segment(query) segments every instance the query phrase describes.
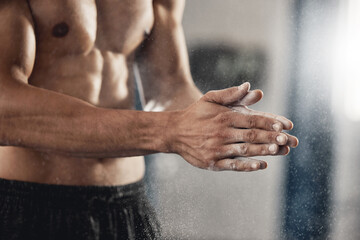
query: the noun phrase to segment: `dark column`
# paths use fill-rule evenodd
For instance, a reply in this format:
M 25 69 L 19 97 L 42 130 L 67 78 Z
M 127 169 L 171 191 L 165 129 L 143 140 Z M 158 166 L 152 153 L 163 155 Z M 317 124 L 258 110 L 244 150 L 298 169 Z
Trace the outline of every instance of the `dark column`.
M 287 167 L 285 187 L 286 195 L 284 207 L 284 223 L 283 227 L 285 239 L 326 239 L 329 232 L 329 223 L 331 216 L 331 211 L 333 151 L 333 122 L 331 114 L 331 97 L 332 63 L 331 54 L 335 33 L 338 5 L 336 0 L 296 0 L 294 5 L 293 24 L 293 41 L 290 83 L 291 88 L 289 102 L 289 108 L 290 118 L 295 122 L 295 127 L 292 133 L 299 137 L 300 143 L 299 147 L 291 152 Z

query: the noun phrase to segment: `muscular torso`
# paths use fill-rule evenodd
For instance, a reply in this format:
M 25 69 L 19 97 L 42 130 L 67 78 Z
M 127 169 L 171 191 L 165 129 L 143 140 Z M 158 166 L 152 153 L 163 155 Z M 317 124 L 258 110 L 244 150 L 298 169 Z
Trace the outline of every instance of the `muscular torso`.
M 34 68 L 29 80 L 29 84 L 75 97 L 100 107 L 109 108 L 131 109 L 134 105 L 134 80 L 132 68 L 134 59 L 134 53 L 154 24 L 152 0 L 29 0 L 29 6 L 31 10 L 35 27 L 36 41 L 36 56 Z M 1 165 L 0 172 L 0 177 L 19 180 L 47 183 L 79 185 L 110 185 L 127 184 L 142 179 L 144 172 L 144 161 L 142 157 L 107 159 L 74 158 L 46 153 L 38 152 L 34 150 L 14 147 L 1 147 L 0 152 Z

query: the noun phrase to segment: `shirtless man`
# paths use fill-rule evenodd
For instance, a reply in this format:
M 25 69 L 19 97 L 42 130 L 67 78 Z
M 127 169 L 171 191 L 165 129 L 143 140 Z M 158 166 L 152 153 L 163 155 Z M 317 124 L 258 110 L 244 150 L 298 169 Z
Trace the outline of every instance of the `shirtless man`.
M 244 106 L 256 103 L 262 96 L 261 90 L 249 91 L 249 84 L 218 91 L 213 91 L 202 96 L 192 81 L 181 23 L 185 0 L 0 0 L 0 146 L 0 214 L 0 239 L 111 239 L 117 238 L 142 239 L 158 238 L 160 233 L 155 217 L 144 196 L 141 180 L 144 174 L 144 155 L 159 152 L 180 154 L 187 162 L 197 167 L 214 170 L 252 171 L 266 168 L 266 163 L 259 160 L 237 160 L 237 156 L 286 155 L 291 147 L 297 147 L 297 138 L 281 131 L 292 129 L 292 123 L 284 117 L 253 111 Z M 146 100 L 145 111 L 134 111 L 134 79 L 133 68 L 136 61 L 139 66 Z M 166 111 L 153 112 L 158 109 Z

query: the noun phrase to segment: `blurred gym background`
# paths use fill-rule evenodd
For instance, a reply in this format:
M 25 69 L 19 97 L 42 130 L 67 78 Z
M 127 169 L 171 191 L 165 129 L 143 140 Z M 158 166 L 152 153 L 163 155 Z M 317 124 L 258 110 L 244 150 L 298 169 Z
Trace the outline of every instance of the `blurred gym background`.
M 166 239 L 360 239 L 360 160 L 360 76 L 360 69 L 357 65 L 360 52 L 360 0 L 222 0 L 192 0 L 187 2 L 183 21 L 193 77 L 198 87 L 204 92 L 236 85 L 249 80 L 253 88 L 260 88 L 265 92 L 264 99 L 253 108 L 287 116 L 296 124 L 293 133 L 300 139 L 300 145 L 288 157 L 260 157 L 268 162 L 268 170 L 251 173 L 212 172 L 194 168 L 176 155 L 155 154 L 147 157 L 149 193 L 158 212 Z

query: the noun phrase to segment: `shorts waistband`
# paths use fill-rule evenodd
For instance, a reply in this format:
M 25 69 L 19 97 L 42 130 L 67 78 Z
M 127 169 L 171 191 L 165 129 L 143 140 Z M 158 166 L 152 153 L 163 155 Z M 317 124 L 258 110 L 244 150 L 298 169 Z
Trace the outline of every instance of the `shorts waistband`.
M 144 180 L 143 179 L 137 182 L 125 185 L 117 186 L 82 186 L 64 185 L 48 184 L 2 179 L 0 177 L 0 194 L 3 198 L 4 196 L 17 201 L 25 200 L 36 201 L 53 205 L 65 205 L 78 207 L 82 205 L 88 205 L 85 203 L 91 203 L 95 202 L 99 204 L 103 203 L 106 204 L 114 202 L 121 203 L 131 200 L 135 198 L 138 199 L 145 194 Z

